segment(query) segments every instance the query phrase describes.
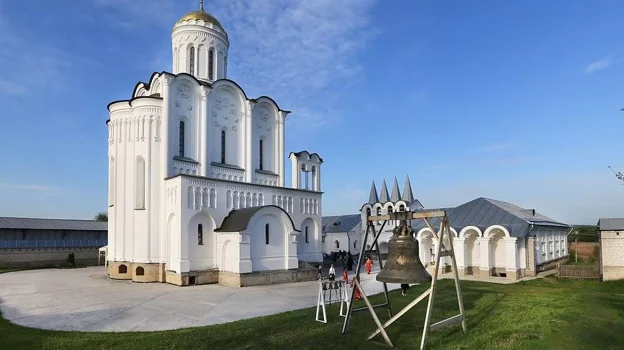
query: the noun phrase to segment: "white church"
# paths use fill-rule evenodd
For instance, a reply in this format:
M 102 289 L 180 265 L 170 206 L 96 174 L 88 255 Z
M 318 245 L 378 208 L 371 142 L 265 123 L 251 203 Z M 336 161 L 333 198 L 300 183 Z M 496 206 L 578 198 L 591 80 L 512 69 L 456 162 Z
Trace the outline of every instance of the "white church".
M 148 83 L 138 82 L 129 100 L 115 101 L 108 105 L 109 209 L 107 260 L 109 277 L 140 282 L 164 282 L 180 285 L 216 283 L 232 286 L 243 286 L 314 279 L 317 273 L 308 263 L 322 262 L 321 231 L 321 159 L 318 154 L 305 151 L 290 153 L 292 185 L 285 188 L 284 122 L 290 112 L 282 109 L 269 97 L 250 98 L 236 82 L 227 79 L 229 41 L 227 32 L 217 19 L 205 12 L 202 4 L 199 10 L 184 15 L 173 27 L 171 36 L 173 59 L 172 72 L 153 73 Z

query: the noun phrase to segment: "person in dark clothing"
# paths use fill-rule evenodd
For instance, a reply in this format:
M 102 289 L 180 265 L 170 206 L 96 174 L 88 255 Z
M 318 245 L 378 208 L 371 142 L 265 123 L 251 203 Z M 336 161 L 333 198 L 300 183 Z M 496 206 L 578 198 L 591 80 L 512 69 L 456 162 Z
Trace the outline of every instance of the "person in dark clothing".
M 407 290 L 408 291 L 410 287 L 409 288 L 409 284 L 401 284 L 402 294 L 404 296 L 408 295 L 407 294 Z
M 353 258 L 351 254 L 348 254 L 347 261 L 347 267 L 349 271 L 351 271 L 353 267 Z

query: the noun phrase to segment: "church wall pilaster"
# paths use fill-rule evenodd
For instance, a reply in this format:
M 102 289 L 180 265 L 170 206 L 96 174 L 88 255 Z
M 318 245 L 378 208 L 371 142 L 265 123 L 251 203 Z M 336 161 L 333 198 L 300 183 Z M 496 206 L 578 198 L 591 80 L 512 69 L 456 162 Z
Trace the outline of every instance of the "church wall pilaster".
M 198 160 L 200 162 L 199 175 L 203 176 L 207 176 L 209 164 L 210 153 L 207 146 L 209 143 L 208 139 L 210 123 L 209 123 L 207 99 L 209 92 L 210 94 L 211 89 L 204 86 L 200 86 L 200 105 L 199 116 L 200 140 L 198 154 L 199 155 Z
M 252 183 L 255 172 L 255 164 L 253 164 L 254 153 L 253 150 L 254 145 L 252 139 L 253 141 L 252 130 L 253 130 L 252 123 L 252 112 L 256 104 L 248 100 L 244 110 L 243 124 L 244 128 L 245 142 L 244 147 L 240 151 L 244 150 L 242 156 L 244 156 L 244 162 L 246 170 L 245 175 L 245 182 Z
M 160 153 L 160 180 L 169 176 L 169 169 L 171 157 L 169 145 L 170 141 L 170 134 L 169 119 L 171 107 L 171 85 L 173 81 L 173 76 L 164 75 L 162 79 L 163 86 L 162 90 L 163 102 L 160 127 L 161 127 L 161 142 L 159 151 Z M 160 206 L 159 239 L 159 253 L 161 262 L 165 262 L 166 256 L 166 248 L 168 244 L 167 239 L 167 225 L 166 188 L 163 183 L 160 187 L 160 191 L 159 195 L 162 200 L 159 201 Z
M 285 143 L 284 120 L 285 116 L 283 114 L 279 117 L 277 128 L 278 126 L 278 133 L 277 133 L 279 141 L 279 148 L 277 153 L 276 151 L 277 161 L 276 163 L 277 167 L 279 176 L 278 183 L 282 188 L 285 184 L 285 156 L 284 141 Z

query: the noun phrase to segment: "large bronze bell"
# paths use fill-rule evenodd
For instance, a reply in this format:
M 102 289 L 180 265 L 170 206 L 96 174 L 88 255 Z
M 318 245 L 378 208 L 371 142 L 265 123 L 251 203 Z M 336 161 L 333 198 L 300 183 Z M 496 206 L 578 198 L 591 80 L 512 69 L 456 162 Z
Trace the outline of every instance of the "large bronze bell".
M 393 230 L 393 236 L 388 243 L 388 257 L 386 263 L 381 272 L 377 275 L 376 280 L 380 282 L 403 284 L 414 284 L 418 283 L 431 282 L 432 278 L 421 262 L 419 256 L 419 245 L 414 236 L 413 231 L 407 224 L 406 220 L 401 220 L 401 224 Z

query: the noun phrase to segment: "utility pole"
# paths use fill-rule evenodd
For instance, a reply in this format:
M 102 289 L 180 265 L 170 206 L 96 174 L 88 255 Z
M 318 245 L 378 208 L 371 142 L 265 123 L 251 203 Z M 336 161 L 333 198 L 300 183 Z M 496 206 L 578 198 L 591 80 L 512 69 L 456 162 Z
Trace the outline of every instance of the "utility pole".
M 578 263 L 578 241 L 579 233 L 577 229 L 575 232 L 575 246 L 576 244 L 575 253 L 575 263 Z

